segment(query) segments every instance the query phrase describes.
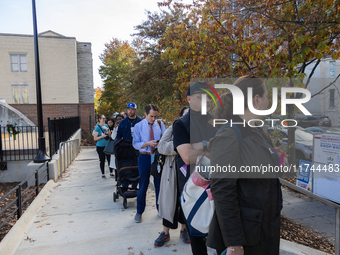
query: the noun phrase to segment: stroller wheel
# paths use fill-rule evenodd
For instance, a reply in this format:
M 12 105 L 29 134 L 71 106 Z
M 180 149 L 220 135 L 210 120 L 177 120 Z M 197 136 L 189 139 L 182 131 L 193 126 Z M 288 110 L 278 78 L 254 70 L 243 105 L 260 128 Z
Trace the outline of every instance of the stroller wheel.
M 128 208 L 127 207 L 127 200 L 128 199 L 124 198 L 123 203 L 124 209 Z
M 114 191 L 113 196 L 113 201 L 116 202 L 116 193 Z

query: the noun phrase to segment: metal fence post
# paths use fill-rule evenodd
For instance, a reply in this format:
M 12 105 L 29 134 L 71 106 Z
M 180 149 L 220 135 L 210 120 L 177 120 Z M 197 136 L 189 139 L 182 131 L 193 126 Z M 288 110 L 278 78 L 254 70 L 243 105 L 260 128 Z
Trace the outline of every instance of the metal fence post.
M 92 134 L 92 126 L 91 119 L 91 115 L 89 115 L 89 119 L 90 129 L 90 134 Z
M 49 164 L 50 163 L 46 162 L 46 166 L 47 176 L 47 180 L 48 182 L 50 178 L 49 173 Z
M 49 146 L 50 158 L 52 158 L 52 141 L 51 143 L 52 139 L 51 134 L 52 136 L 51 127 L 51 122 L 50 117 L 46 118 L 48 119 L 48 128 L 49 142 Z
M 340 208 L 337 208 L 336 211 L 335 230 L 336 228 L 335 235 L 335 255 L 340 255 Z
M 21 203 L 22 199 L 21 194 L 21 186 L 19 183 L 18 188 L 16 191 L 17 201 L 17 218 L 18 220 L 21 216 L 22 212 L 22 207 Z
M 39 175 L 38 170 L 36 170 L 35 175 L 35 180 L 36 192 L 36 196 L 38 196 L 39 192 Z
M 62 143 L 60 143 L 59 146 L 59 153 L 60 167 L 60 177 L 62 177 Z

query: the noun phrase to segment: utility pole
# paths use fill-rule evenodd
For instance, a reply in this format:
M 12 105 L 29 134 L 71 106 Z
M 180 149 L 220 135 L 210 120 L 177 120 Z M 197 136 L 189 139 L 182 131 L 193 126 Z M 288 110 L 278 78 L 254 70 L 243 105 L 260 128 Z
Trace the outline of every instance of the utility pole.
M 34 160 L 34 163 L 43 163 L 52 159 L 46 155 L 46 145 L 44 136 L 43 123 L 42 100 L 41 91 L 40 68 L 39 59 L 38 36 L 37 32 L 36 9 L 35 4 L 35 0 L 32 0 L 33 21 L 34 39 L 35 62 L 36 80 L 36 93 L 37 107 L 38 129 L 39 139 L 38 137 L 39 150 L 38 154 Z

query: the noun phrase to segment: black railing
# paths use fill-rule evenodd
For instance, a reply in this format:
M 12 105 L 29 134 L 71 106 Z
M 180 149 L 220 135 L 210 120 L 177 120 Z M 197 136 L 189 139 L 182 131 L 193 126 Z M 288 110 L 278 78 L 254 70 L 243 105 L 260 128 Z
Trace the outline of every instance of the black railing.
M 47 182 L 49 179 L 49 171 L 48 162 L 43 164 L 28 177 L 23 181 L 6 194 L 0 198 L 0 203 L 3 204 L 0 213 L 0 217 L 1 219 L 3 214 L 6 219 L 1 222 L 0 226 L 0 230 L 11 218 L 16 212 L 18 220 L 21 216 L 23 211 L 23 205 L 33 201 L 28 201 L 35 192 L 36 197 L 39 193 L 39 186 L 42 182 L 39 181 L 46 179 Z M 34 188 L 32 189 L 29 183 L 34 183 Z M 12 197 L 15 192 L 15 198 L 11 199 L 7 199 Z M 46 174 L 42 177 L 40 176 L 46 172 Z M 9 203 L 4 203 L 5 200 L 9 200 L 11 201 L 5 201 Z M 34 179 L 31 178 L 34 177 Z
M 50 157 L 51 157 L 57 152 L 59 148 L 59 144 L 68 140 L 80 127 L 80 119 L 78 115 L 74 117 L 56 118 L 52 119 L 48 118 L 49 139 Z
M 35 158 L 38 152 L 38 127 L 34 126 L 21 126 L 15 127 L 15 132 L 13 132 L 14 128 L 10 125 L 8 126 L 0 126 L 0 162 L 27 160 L 31 160 Z

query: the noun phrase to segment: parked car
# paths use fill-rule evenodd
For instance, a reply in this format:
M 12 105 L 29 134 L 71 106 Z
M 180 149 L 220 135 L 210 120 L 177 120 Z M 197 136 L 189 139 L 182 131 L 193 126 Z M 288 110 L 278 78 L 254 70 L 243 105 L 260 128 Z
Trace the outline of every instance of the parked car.
M 320 126 L 324 126 L 331 127 L 331 119 L 327 116 L 306 116 L 297 121 L 299 122 L 296 124 L 301 127 L 305 127 Z
M 303 128 L 299 127 L 297 127 L 295 131 L 295 138 L 296 160 L 296 164 L 298 164 L 300 160 L 305 160 L 312 161 L 313 141 L 313 134 L 309 131 Z M 282 144 L 282 148 L 288 148 L 288 128 L 278 127 L 274 128 L 268 128 L 267 132 L 273 140 L 280 140 Z
M 330 127 L 332 128 L 328 128 L 326 131 L 326 132 L 331 133 L 340 133 L 340 128 L 336 127 Z
M 327 130 L 317 127 L 309 127 L 305 129 L 307 130 L 313 133 L 314 134 L 318 134 L 327 132 L 325 131 Z

